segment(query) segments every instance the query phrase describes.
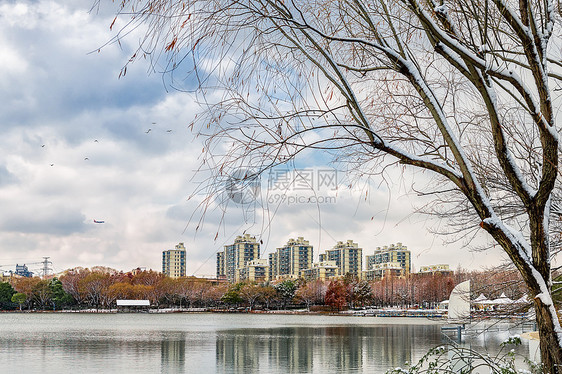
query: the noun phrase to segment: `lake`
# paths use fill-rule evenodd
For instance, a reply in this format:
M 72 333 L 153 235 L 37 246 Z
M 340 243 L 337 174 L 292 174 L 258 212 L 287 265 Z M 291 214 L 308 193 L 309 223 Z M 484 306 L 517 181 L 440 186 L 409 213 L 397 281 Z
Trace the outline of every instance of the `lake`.
M 313 315 L 188 313 L 156 314 L 18 313 L 0 313 L 0 367 L 3 372 L 32 373 L 302 373 L 383 373 L 390 368 L 403 367 L 405 362 L 415 362 L 431 348 L 448 340 L 441 331 L 442 323 L 420 318 L 387 318 Z M 521 333 L 521 329 L 504 322 L 492 327 L 489 332 L 475 335 L 470 341 L 472 347 L 492 353 L 497 352 L 500 343 L 511 335 Z M 516 349 L 517 353 L 526 354 L 528 349 L 525 343 Z

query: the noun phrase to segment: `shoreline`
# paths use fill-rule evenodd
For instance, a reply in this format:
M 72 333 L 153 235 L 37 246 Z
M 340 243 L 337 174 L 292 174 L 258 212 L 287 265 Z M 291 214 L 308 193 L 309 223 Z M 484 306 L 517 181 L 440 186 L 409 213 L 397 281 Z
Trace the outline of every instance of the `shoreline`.
M 352 310 L 342 311 L 310 311 L 299 309 L 292 310 L 288 309 L 282 310 L 235 310 L 223 309 L 201 308 L 182 308 L 140 309 L 112 308 L 110 309 L 86 309 L 46 310 L 8 310 L 0 311 L 0 313 L 29 314 L 58 313 L 88 313 L 101 314 L 132 313 L 157 314 L 198 313 L 221 314 L 272 314 L 295 315 L 319 315 L 342 316 L 367 317 L 423 317 L 430 316 L 438 318 L 446 317 L 446 314 L 427 311 L 418 312 L 410 310 L 382 310 L 356 311 Z
M 410 310 L 388 309 L 354 310 L 340 311 L 309 311 L 301 309 L 289 310 L 237 310 L 221 309 L 199 308 L 186 308 L 138 309 L 122 309 L 113 308 L 109 309 L 105 309 L 55 310 L 23 310 L 1 311 L 0 313 L 19 314 L 130 314 L 154 314 L 158 315 L 167 314 L 241 314 L 264 315 L 285 315 L 351 317 L 363 317 L 386 318 L 390 319 L 397 318 L 403 318 L 426 319 L 447 323 L 447 314 L 441 311 L 429 310 Z M 480 321 L 488 319 L 492 320 L 496 319 L 525 320 L 525 316 L 517 315 L 478 315 L 471 318 L 474 321 Z

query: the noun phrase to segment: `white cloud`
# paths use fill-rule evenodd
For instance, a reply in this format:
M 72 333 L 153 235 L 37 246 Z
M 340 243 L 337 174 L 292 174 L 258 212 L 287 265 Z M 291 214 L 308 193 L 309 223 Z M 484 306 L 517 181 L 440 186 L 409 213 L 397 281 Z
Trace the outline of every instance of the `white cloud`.
M 43 256 L 50 256 L 56 270 L 77 266 L 104 265 L 126 270 L 139 266 L 160 269 L 161 252 L 183 241 L 188 249 L 189 273 L 213 275 L 215 270 L 215 252 L 245 230 L 264 239 L 263 252 L 269 252 L 282 245 L 291 237 L 304 236 L 314 244 L 316 254 L 334 245 L 335 241 L 353 239 L 369 254 L 377 246 L 401 241 L 413 250 L 416 264 L 443 262 L 456 266 L 462 260 L 465 266 L 476 267 L 499 258 L 493 253 L 474 258 L 463 249 L 442 245 L 441 240 L 428 234 L 423 218 L 411 216 L 413 198 L 403 192 L 399 178 L 393 186 L 371 184 L 367 188 L 346 190 L 342 185 L 338 193 L 321 192 L 337 198 L 335 203 L 317 205 L 308 203 L 270 205 L 268 210 L 246 210 L 231 204 L 226 215 L 214 201 L 198 230 L 198 215 L 187 225 L 203 196 L 187 199 L 197 187 L 192 179 L 200 161 L 202 140 L 194 137 L 188 126 L 200 109 L 190 93 L 166 92 L 159 75 L 147 75 L 147 66 L 140 62 L 131 66 L 125 78 L 116 79 L 133 48 L 133 44 L 111 45 L 99 53 L 89 54 L 110 39 L 111 7 L 90 13 L 81 1 L 18 1 L 0 5 L 0 61 L 5 73 L 0 80 L 0 126 L 4 135 L 0 138 L 0 200 L 3 209 L 0 219 L 1 264 L 40 262 Z M 299 167 L 322 167 L 323 157 L 307 153 L 298 162 Z M 94 224 L 92 219 L 105 220 L 104 224 Z M 299 192 L 297 196 L 308 196 L 306 192 Z M 139 38 L 128 38 L 131 44 Z
M 26 71 L 28 66 L 26 62 L 16 49 L 11 46 L 8 42 L 4 40 L 0 36 L 0 64 L 3 68 L 4 72 L 4 77 L 9 77 L 10 74 L 20 74 Z M 6 83 L 10 81 L 4 78 L 1 82 Z M 2 85 L 6 88 L 6 85 Z

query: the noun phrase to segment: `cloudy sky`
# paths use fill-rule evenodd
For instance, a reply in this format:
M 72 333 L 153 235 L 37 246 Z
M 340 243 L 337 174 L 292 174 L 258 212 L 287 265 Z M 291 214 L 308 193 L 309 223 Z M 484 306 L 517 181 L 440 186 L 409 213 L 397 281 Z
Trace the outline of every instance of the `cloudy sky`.
M 207 213 L 204 223 L 196 233 L 197 222 L 189 219 L 202 197 L 187 198 L 198 188 L 194 171 L 199 165 L 202 146 L 200 139 L 195 139 L 188 126 L 200 109 L 190 94 L 167 91 L 159 74 L 149 71 L 148 65 L 139 62 L 129 67 L 125 77 L 118 78 L 121 67 L 126 63 L 137 40 L 134 35 L 118 45 L 110 45 L 97 52 L 113 35 L 109 29 L 113 16 L 109 8 L 90 14 L 87 1 L 8 1 L 0 2 L 0 93 L 1 97 L 0 114 L 0 270 L 11 270 L 15 263 L 27 263 L 31 270 L 39 269 L 43 256 L 49 256 L 56 272 L 72 267 L 103 265 L 126 271 L 139 266 L 160 270 L 162 250 L 173 248 L 179 242 L 184 242 L 188 250 L 188 273 L 212 276 L 215 270 L 215 253 L 244 231 L 256 235 L 264 241 L 261 252 L 271 252 L 292 237 L 303 236 L 314 245 L 316 258 L 320 251 L 330 248 L 339 240 L 354 239 L 368 255 L 378 246 L 401 242 L 412 250 L 414 266 L 446 262 L 453 267 L 478 268 L 499 263 L 502 257 L 499 251 L 476 254 L 462 248 L 463 243 L 444 244 L 444 237 L 435 237 L 427 231 L 436 224 L 411 213 L 418 199 L 405 188 L 411 184 L 408 175 L 391 185 L 375 182 L 348 189 L 336 173 L 338 185 L 316 185 L 321 170 L 332 170 L 329 165 L 303 160 L 299 164 L 313 175 L 314 193 L 324 201 L 313 203 L 308 200 L 312 192 L 296 188 L 291 189 L 285 201 L 280 200 L 272 179 L 261 180 L 261 194 L 257 205 L 240 205 L 230 201 L 224 217 L 220 206 Z M 260 209 L 267 199 L 274 204 L 267 210 Z

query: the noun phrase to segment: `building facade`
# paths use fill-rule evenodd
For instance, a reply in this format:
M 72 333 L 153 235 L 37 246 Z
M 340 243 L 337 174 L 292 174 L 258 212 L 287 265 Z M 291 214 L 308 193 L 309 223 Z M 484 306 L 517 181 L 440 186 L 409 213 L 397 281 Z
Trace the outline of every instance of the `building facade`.
M 448 264 L 436 264 L 434 265 L 429 265 L 421 266 L 419 270 L 419 273 L 425 274 L 429 273 L 433 274 L 437 273 L 446 274 L 448 275 L 453 273 Z
M 322 261 L 324 262 L 314 263 L 312 267 L 303 271 L 302 274 L 304 278 L 308 281 L 313 280 L 319 280 L 324 281 L 336 278 L 339 276 L 339 270 L 338 266 L 335 261 Z
M 222 281 L 226 280 L 226 274 L 225 255 L 225 251 L 221 251 L 217 253 L 216 268 L 216 276 L 218 281 Z
M 225 279 L 229 282 L 233 283 L 236 282 L 236 275 L 237 269 L 245 267 L 250 261 L 259 258 L 260 245 L 256 240 L 256 238 L 248 234 L 241 236 L 237 236 L 233 244 L 224 246 L 224 250 L 217 253 L 217 279 Z
M 22 265 L 16 264 L 16 267 L 15 274 L 22 277 L 31 277 L 33 276 L 33 272 L 29 271 L 28 267 L 24 264 Z
M 362 248 L 359 248 L 357 243 L 354 243 L 353 240 L 347 240 L 346 242 L 338 241 L 336 245 L 331 250 L 326 250 L 324 254 L 320 254 L 319 259 L 320 262 L 329 261 L 334 261 L 338 267 L 339 276 L 344 276 L 348 274 L 352 275 L 358 278 L 362 278 Z
M 369 281 L 373 281 L 382 279 L 389 276 L 400 277 L 406 275 L 405 270 L 400 263 L 394 262 L 384 262 L 386 263 L 374 264 L 373 263 L 372 267 L 364 271 L 363 272 L 363 280 Z
M 380 264 L 389 263 L 394 264 L 398 263 L 404 271 L 404 275 L 411 273 L 411 254 L 407 247 L 398 242 L 389 246 L 379 247 L 376 248 L 373 255 L 366 256 L 367 270 L 374 269 L 376 264 Z
M 296 240 L 291 238 L 285 246 L 276 249 L 276 252 L 269 254 L 270 274 L 271 280 L 276 279 L 289 278 L 296 279 L 300 277 L 302 272 L 312 266 L 313 260 L 313 246 L 306 240 L 302 237 L 298 237 Z
M 162 256 L 162 272 L 166 275 L 173 278 L 184 277 L 186 276 L 186 249 L 184 243 L 180 243 L 174 247 L 176 249 L 163 251 Z
M 255 259 L 250 261 L 242 268 L 238 268 L 236 272 L 236 282 L 247 281 L 253 282 L 262 283 L 269 281 L 269 265 L 267 259 Z

